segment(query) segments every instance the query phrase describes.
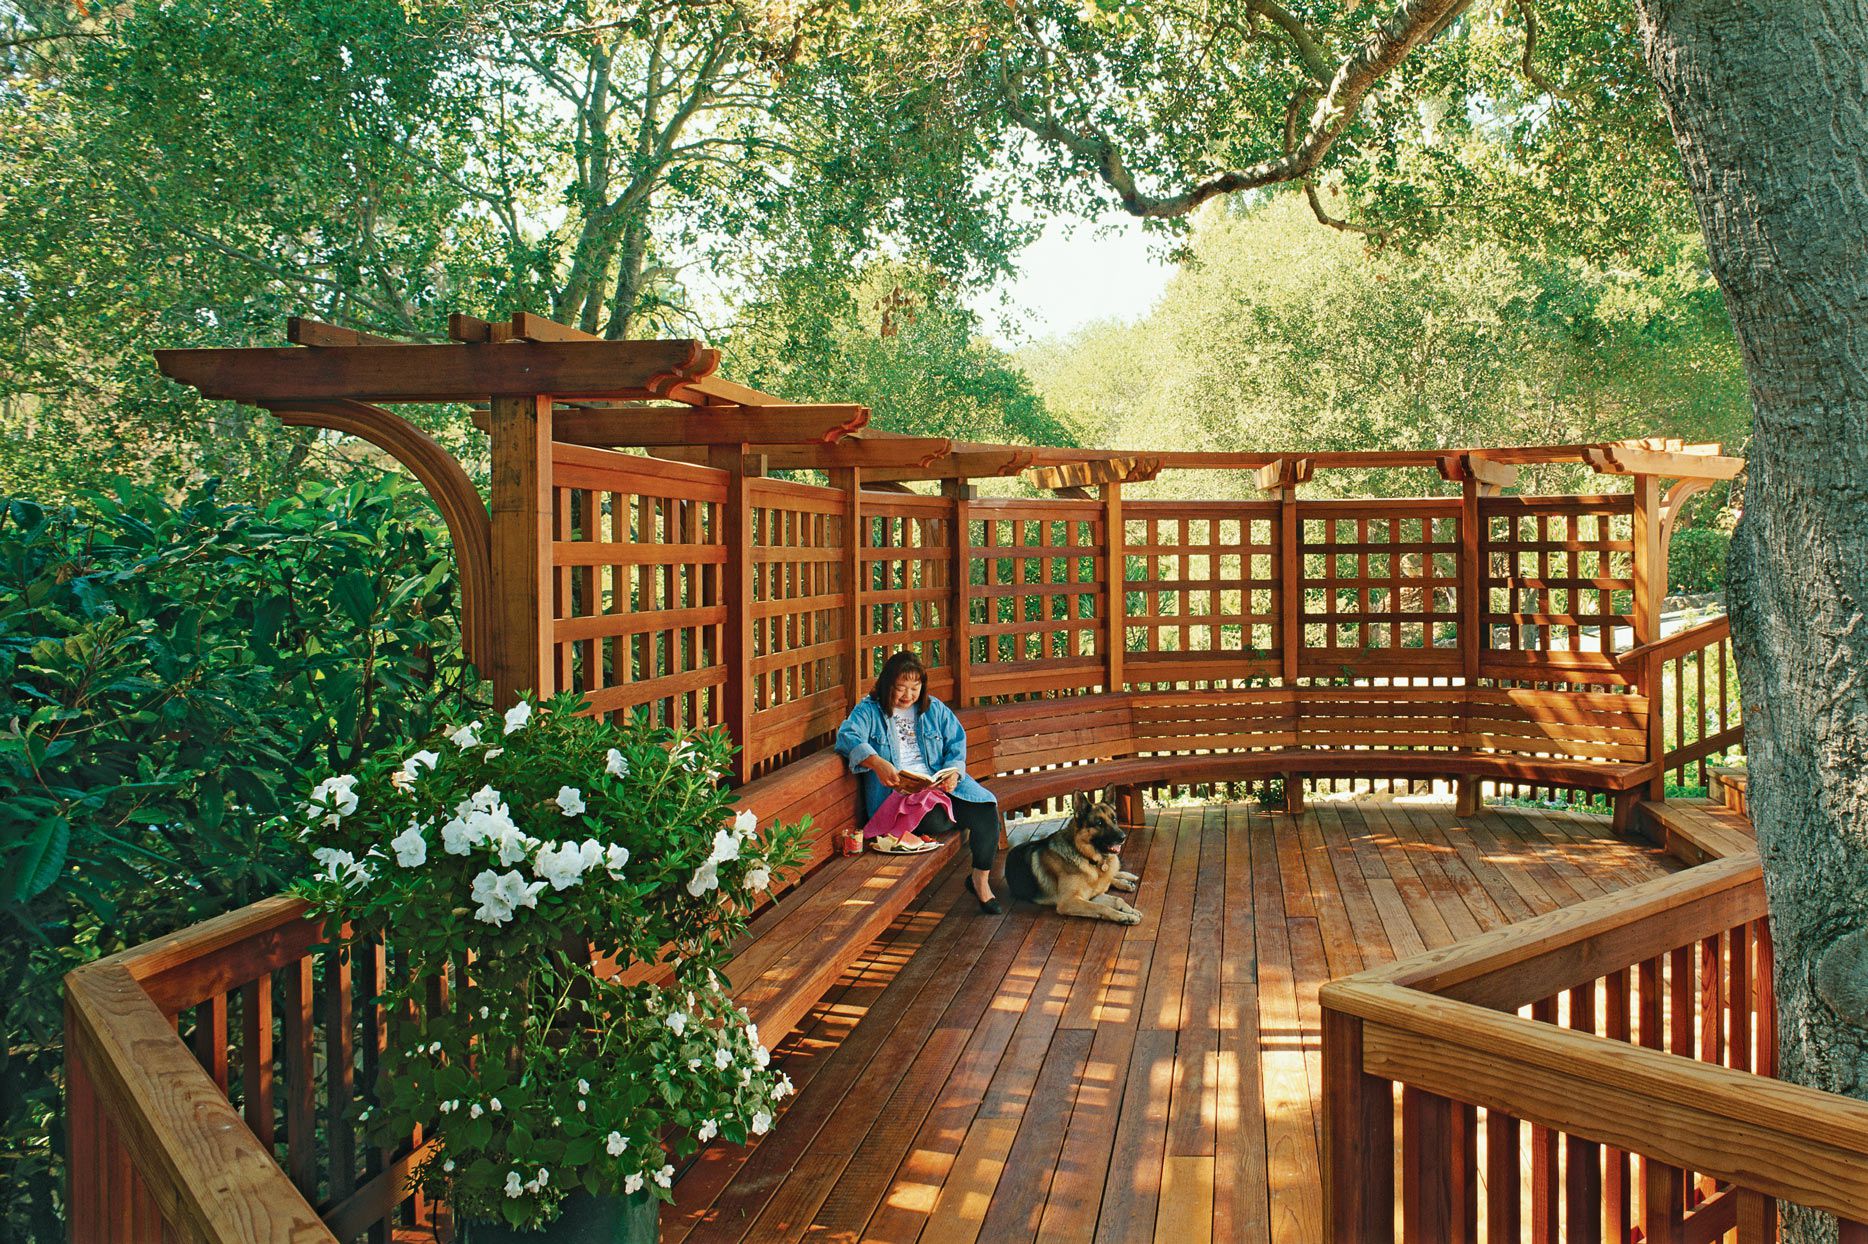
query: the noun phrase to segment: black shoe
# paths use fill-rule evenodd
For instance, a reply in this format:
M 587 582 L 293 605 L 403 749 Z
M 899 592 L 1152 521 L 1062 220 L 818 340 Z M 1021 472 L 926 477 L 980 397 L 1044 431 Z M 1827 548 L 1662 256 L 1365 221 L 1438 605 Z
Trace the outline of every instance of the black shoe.
M 996 897 L 989 899 L 981 899 L 975 894 L 982 914 L 995 915 L 1003 914 L 1004 908 Z

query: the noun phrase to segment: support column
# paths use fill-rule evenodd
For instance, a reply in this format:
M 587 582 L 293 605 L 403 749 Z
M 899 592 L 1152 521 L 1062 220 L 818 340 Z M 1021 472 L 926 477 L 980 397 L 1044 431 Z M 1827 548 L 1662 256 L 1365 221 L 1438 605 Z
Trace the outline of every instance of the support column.
M 709 453 L 710 465 L 728 473 L 725 500 L 721 510 L 722 538 L 727 558 L 722 570 L 721 604 L 724 612 L 720 658 L 727 674 L 722 689 L 722 720 L 738 750 L 733 758 L 731 776 L 735 785 L 746 783 L 750 774 L 751 721 L 753 701 L 751 679 L 752 639 L 752 525 L 750 478 L 747 471 L 746 444 L 713 446 Z
M 1104 612 L 1107 637 L 1105 655 L 1105 688 L 1115 694 L 1125 690 L 1126 625 L 1125 550 L 1126 543 L 1121 486 L 1120 482 L 1111 482 L 1101 487 L 1105 524 L 1105 589 Z
M 1303 642 L 1302 624 L 1303 572 L 1299 550 L 1300 521 L 1297 503 L 1298 464 L 1286 459 L 1276 490 L 1280 508 L 1280 539 L 1279 580 L 1281 685 L 1292 690 L 1297 686 Z M 1304 805 L 1303 774 L 1288 772 L 1281 776 L 1284 783 L 1283 811 L 1293 815 L 1302 813 Z M 1294 696 L 1291 709 L 1293 727 L 1301 710 Z
M 491 531 L 493 656 L 491 670 L 496 710 L 504 711 L 526 690 L 544 698 L 556 691 L 550 658 L 554 620 L 552 585 L 553 506 L 552 481 L 552 397 L 493 398 L 489 420 L 491 444 Z
M 957 708 L 971 706 L 974 698 L 971 655 L 970 589 L 971 561 L 969 554 L 970 504 L 976 490 L 964 479 L 942 480 L 942 494 L 950 499 L 952 507 L 950 550 L 950 625 L 952 650 L 949 655 L 953 672 L 953 705 Z
M 861 468 L 835 468 L 829 472 L 831 485 L 844 492 L 844 538 L 840 561 L 844 602 L 842 610 L 842 633 L 846 650 L 844 654 L 844 675 L 848 700 L 852 705 L 861 697 L 868 673 L 862 659 L 862 638 L 864 570 L 863 549 L 864 522 L 861 501 Z
M 1636 648 L 1660 639 L 1660 603 L 1665 594 L 1667 577 L 1662 545 L 1660 498 L 1657 476 L 1639 473 L 1633 477 L 1633 643 Z M 1646 798 L 1660 800 L 1665 796 L 1665 773 L 1658 768 L 1665 750 L 1662 705 L 1664 664 L 1652 660 L 1644 662 L 1639 689 L 1649 700 L 1647 755 L 1657 767 L 1646 788 Z M 1603 645 L 1605 652 L 1610 646 L 1605 635 Z

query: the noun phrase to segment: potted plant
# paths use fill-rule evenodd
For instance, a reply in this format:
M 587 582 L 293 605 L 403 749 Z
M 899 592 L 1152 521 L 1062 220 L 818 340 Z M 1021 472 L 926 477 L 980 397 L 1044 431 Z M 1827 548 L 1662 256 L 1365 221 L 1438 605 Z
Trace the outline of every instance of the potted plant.
M 580 700 L 565 694 L 542 705 L 525 699 L 491 725 L 479 720 L 317 784 L 307 808 L 306 838 L 316 875 L 301 888 L 336 936 L 388 946 L 393 971 L 381 1004 L 392 1022 L 372 1105 L 358 1112 L 371 1143 L 393 1149 L 419 1129 L 424 1140 L 410 1179 L 450 1206 L 472 1240 L 530 1237 L 548 1224 L 551 1240 L 654 1239 L 658 1204 L 669 1199 L 675 1161 L 716 1135 L 738 1143 L 765 1130 L 789 1087 L 717 970 L 763 889 L 802 859 L 804 825 L 759 827 L 720 783 L 733 747 L 720 731 L 686 732 L 579 716 Z

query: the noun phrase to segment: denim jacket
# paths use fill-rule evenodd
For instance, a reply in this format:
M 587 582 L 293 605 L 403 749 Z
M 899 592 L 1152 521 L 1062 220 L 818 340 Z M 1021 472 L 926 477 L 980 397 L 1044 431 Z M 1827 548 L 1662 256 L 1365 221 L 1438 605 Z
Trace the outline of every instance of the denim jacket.
M 863 795 L 865 818 L 873 815 L 890 792 L 873 771 L 862 766 L 864 761 L 878 754 L 893 764 L 899 763 L 888 712 L 869 695 L 862 698 L 838 730 L 835 747 L 859 778 Z M 917 744 L 930 773 L 956 766 L 964 770 L 952 797 L 972 802 L 997 803 L 994 797 L 987 789 L 964 772 L 966 757 L 965 733 L 955 714 L 942 702 L 930 696 L 927 709 L 916 718 Z

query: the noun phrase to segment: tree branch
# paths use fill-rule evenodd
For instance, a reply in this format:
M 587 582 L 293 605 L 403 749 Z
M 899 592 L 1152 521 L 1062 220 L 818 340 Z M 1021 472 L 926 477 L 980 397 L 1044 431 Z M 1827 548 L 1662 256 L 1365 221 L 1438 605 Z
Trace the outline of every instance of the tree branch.
M 1576 98 L 1575 92 L 1561 89 L 1546 75 L 1536 67 L 1534 60 L 1539 32 L 1538 22 L 1532 5 L 1526 0 L 1512 0 L 1513 5 L 1525 22 L 1525 40 L 1520 67 L 1522 76 L 1539 90 L 1555 99 L 1571 101 Z
M 1022 79 L 1000 69 L 1000 89 L 1009 118 L 1045 142 L 1060 146 L 1089 168 L 1110 188 L 1126 211 L 1137 217 L 1163 219 L 1187 215 L 1214 197 L 1303 179 L 1315 172 L 1330 147 L 1351 126 L 1368 92 L 1416 48 L 1422 45 L 1467 7 L 1471 0 L 1401 0 L 1390 15 L 1339 65 L 1298 143 L 1280 158 L 1216 175 L 1180 193 L 1157 197 L 1140 189 L 1115 141 L 1104 131 L 1090 127 L 1074 130 L 1048 112 L 1034 113 L 1022 100 Z

